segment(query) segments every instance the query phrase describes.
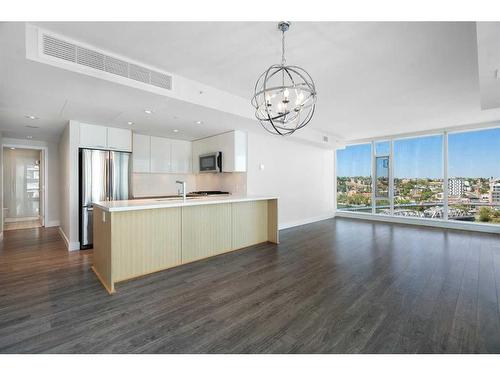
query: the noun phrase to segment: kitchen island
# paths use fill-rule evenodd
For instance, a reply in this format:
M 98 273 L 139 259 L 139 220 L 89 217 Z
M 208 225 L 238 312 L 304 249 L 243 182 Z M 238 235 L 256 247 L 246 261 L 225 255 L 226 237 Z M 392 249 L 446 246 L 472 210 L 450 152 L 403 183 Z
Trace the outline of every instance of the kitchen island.
M 278 201 L 277 197 L 225 196 L 224 197 L 176 198 L 143 199 L 99 202 L 94 204 L 93 226 L 94 246 L 93 264 L 92 269 L 109 293 L 115 293 L 115 283 L 217 255 L 267 241 L 278 243 Z

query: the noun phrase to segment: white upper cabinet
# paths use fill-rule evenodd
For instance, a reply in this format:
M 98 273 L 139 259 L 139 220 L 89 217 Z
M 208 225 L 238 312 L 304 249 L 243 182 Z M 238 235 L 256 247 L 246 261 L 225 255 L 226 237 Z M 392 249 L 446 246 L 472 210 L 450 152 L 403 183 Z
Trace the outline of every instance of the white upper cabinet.
M 131 152 L 132 150 L 132 135 L 131 131 L 127 129 L 123 129 L 107 127 L 107 134 L 108 148 L 114 150 L 126 151 Z
M 130 130 L 126 129 L 121 129 L 89 124 L 80 123 L 79 128 L 79 146 L 86 148 L 109 149 L 121 151 L 132 151 L 132 134 Z
M 191 163 L 192 157 L 192 149 L 191 142 L 187 141 L 179 140 L 171 140 L 171 173 L 191 173 L 192 171 Z
M 151 136 L 151 173 L 171 173 L 171 140 L 166 138 L 156 137 Z
M 133 173 L 177 173 L 179 174 L 192 173 L 191 163 L 192 159 L 192 151 L 191 142 L 138 134 L 133 133 Z
M 151 137 L 146 135 L 137 134 L 133 133 L 133 148 L 132 152 L 133 164 L 133 172 L 138 173 L 150 173 L 151 169 L 150 163 L 151 157 Z
M 222 168 L 223 172 L 246 172 L 247 156 L 247 132 L 236 130 L 233 131 L 202 139 L 192 142 L 193 152 L 193 173 L 199 173 L 199 156 L 203 154 L 222 151 Z
M 93 148 L 98 148 L 107 149 L 107 128 L 102 126 L 81 123 L 79 131 L 80 147 Z

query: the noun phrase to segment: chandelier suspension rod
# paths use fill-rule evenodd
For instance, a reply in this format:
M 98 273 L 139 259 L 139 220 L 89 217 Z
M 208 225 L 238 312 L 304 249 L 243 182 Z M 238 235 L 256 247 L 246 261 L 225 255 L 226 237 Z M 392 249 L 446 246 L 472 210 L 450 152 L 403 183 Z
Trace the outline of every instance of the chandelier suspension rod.
M 285 52 L 285 31 L 287 30 L 282 29 L 282 61 L 281 60 L 283 67 L 286 63 Z

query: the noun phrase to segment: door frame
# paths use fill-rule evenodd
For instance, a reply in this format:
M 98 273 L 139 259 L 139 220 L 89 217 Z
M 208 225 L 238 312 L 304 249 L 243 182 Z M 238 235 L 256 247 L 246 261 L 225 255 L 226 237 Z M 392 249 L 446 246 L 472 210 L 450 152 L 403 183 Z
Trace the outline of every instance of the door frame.
M 49 184 L 48 175 L 48 147 L 44 146 L 40 146 L 28 145 L 20 143 L 19 144 L 13 143 L 2 144 L 2 157 L 5 148 L 13 148 L 38 150 L 41 151 L 41 156 L 40 161 L 42 164 L 42 157 L 43 159 L 43 165 L 44 169 L 43 174 L 44 181 L 43 188 L 43 215 L 40 215 L 42 222 L 42 226 L 45 227 L 48 222 L 47 218 L 48 206 L 48 188 Z M 3 162 L 1 167 L 2 179 L 2 184 L 4 181 L 4 167 Z M 5 218 L 2 214 L 3 221 L 5 222 Z M 2 209 L 4 208 L 3 205 L 3 200 L 2 202 Z

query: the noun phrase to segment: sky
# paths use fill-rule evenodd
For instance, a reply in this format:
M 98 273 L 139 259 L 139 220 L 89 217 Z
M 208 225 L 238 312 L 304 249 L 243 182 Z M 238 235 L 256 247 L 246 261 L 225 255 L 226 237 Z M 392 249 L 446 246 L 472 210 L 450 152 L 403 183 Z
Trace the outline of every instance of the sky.
M 448 134 L 448 177 L 500 177 L 500 128 L 486 130 Z M 442 135 L 394 140 L 394 178 L 442 178 L 443 171 L 442 152 Z M 366 144 L 349 146 L 342 150 L 337 150 L 337 176 L 371 176 L 371 144 Z M 378 144 L 377 151 L 382 150 L 386 144 Z

